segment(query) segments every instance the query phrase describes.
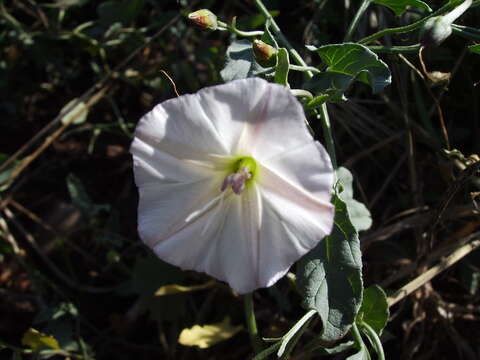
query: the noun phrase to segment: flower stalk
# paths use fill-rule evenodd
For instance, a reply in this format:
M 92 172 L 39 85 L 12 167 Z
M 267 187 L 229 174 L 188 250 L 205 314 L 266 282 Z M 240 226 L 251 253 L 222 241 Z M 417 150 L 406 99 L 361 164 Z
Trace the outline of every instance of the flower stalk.
M 257 326 L 254 310 L 253 293 L 249 293 L 244 296 L 244 306 L 247 328 L 255 354 L 257 354 L 262 351 L 263 347 L 258 331 Z

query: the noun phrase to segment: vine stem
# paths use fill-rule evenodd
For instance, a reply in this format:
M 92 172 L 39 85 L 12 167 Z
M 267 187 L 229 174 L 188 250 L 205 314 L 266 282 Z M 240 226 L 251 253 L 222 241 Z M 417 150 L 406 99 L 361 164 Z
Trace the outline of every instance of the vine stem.
M 379 360 L 385 360 L 385 356 L 382 344 L 380 339 L 378 335 L 374 329 L 368 324 L 365 322 L 361 322 L 360 326 L 361 326 L 366 333 L 368 333 L 369 337 L 372 341 Z
M 442 14 L 446 12 L 451 9 L 452 6 L 449 1 L 447 4 L 441 7 L 441 8 L 422 19 L 412 24 L 400 27 L 392 28 L 388 28 L 380 31 L 362 39 L 357 43 L 365 45 L 372 42 L 372 41 L 384 36 L 393 34 L 409 32 L 417 29 L 421 27 L 427 20 L 431 18 Z
M 359 330 L 357 326 L 356 322 L 353 322 L 351 329 L 351 334 L 354 340 L 356 346 L 358 350 L 360 350 L 365 347 L 365 345 L 362 338 Z
M 282 33 L 280 28 L 270 13 L 261 0 L 254 0 L 256 6 L 265 17 L 270 24 L 272 30 L 278 38 L 280 42 L 289 52 L 296 63 L 302 67 L 308 68 L 308 66 L 299 53 L 295 50 L 286 37 Z M 321 123 L 326 143 L 326 146 L 330 156 L 334 169 L 337 168 L 334 142 L 326 103 L 323 103 L 320 109 L 320 113 L 316 116 L 321 118 Z M 310 80 L 314 75 L 312 71 L 308 70 L 304 72 Z
M 256 320 L 254 311 L 253 296 L 253 292 L 244 295 L 244 306 L 247 328 L 250 338 L 255 354 L 257 354 L 262 351 L 263 346 L 258 332 Z
M 353 35 L 353 34 L 357 27 L 361 18 L 369 6 L 372 1 L 373 0 L 363 0 L 360 6 L 355 15 L 355 16 L 350 25 L 345 36 L 344 41 L 346 42 L 350 41 Z

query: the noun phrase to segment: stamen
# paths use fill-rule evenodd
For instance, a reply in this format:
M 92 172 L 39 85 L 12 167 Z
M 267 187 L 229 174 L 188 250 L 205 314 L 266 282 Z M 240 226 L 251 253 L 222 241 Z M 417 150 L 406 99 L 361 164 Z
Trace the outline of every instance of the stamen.
M 230 174 L 226 176 L 222 184 L 221 189 L 222 193 L 225 190 L 230 187 L 235 194 L 240 195 L 244 190 L 246 185 L 246 181 L 252 177 L 252 175 L 246 167 L 242 167 L 235 173 Z

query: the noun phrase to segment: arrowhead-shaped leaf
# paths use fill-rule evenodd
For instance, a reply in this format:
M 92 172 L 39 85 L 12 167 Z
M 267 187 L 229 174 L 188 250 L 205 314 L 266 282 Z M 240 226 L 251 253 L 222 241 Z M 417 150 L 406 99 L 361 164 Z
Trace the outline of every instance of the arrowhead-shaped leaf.
M 297 274 L 298 287 L 303 295 L 303 306 L 308 309 L 316 309 L 320 316 L 323 326 L 322 339 L 326 341 L 335 341 L 345 335 L 354 321 L 362 300 L 362 267 L 360 245 L 357 232 L 349 219 L 347 206 L 336 194 L 333 199 L 336 208 L 335 223 L 332 233 L 321 242 L 299 262 Z
M 335 44 L 322 46 L 318 48 L 307 46 L 307 48 L 318 53 L 322 60 L 327 66 L 326 71 L 316 75 L 306 83 L 306 88 L 316 93 L 327 94 L 330 96 L 330 101 L 338 101 L 343 99 L 343 94 L 350 86 L 355 81 L 359 81 L 369 85 L 372 89 L 373 93 L 378 93 L 391 83 L 391 74 L 387 65 L 373 52 L 363 45 L 352 43 L 345 43 L 343 44 Z

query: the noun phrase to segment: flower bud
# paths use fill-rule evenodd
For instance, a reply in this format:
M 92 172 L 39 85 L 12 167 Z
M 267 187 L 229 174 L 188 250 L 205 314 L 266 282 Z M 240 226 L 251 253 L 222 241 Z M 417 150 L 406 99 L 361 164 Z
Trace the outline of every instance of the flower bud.
M 438 46 L 451 35 L 452 31 L 452 23 L 466 11 L 472 4 L 472 0 L 465 0 L 458 6 L 448 13 L 442 16 L 433 17 L 427 20 L 424 25 L 421 31 L 420 36 L 420 43 L 424 46 Z
M 253 40 L 253 50 L 255 57 L 257 61 L 261 66 L 266 67 L 274 66 L 276 62 L 277 50 L 270 45 L 260 40 Z
M 195 25 L 201 28 L 211 30 L 216 30 L 218 26 L 217 17 L 217 16 L 207 9 L 202 9 L 191 13 L 188 16 L 189 20 Z
M 420 36 L 420 43 L 424 46 L 438 46 L 451 35 L 452 31 L 451 23 L 447 18 L 447 20 L 442 16 L 438 16 L 429 19 L 425 23 L 421 31 Z

